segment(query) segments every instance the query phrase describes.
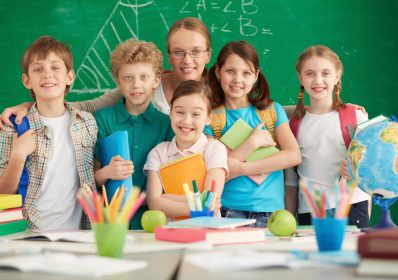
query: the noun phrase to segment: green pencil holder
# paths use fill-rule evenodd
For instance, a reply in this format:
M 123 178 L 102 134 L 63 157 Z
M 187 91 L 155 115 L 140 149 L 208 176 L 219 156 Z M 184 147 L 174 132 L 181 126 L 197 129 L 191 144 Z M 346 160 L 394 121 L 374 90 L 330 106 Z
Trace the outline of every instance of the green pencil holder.
M 123 255 L 123 250 L 125 242 L 126 235 L 128 231 L 128 223 L 104 223 L 102 224 L 92 224 L 93 232 L 94 230 L 97 252 L 98 255 L 116 258 L 121 258 Z

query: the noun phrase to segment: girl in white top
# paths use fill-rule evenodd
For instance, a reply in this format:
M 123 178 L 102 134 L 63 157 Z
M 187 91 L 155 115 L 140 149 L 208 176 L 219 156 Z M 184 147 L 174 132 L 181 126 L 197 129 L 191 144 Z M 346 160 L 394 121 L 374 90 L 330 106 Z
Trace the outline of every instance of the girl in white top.
M 171 109 L 170 116 L 172 128 L 175 133 L 175 137 L 169 142 L 164 142 L 157 145 L 149 154 L 144 169 L 148 179 L 147 183 L 148 203 L 150 209 L 162 210 L 169 217 L 174 217 L 189 216 L 189 208 L 185 195 L 180 195 L 164 194 L 162 184 L 158 172 L 161 166 L 182 157 L 190 155 L 194 153 L 201 153 L 205 162 L 207 173 L 204 185 L 204 190 L 209 190 L 212 181 L 216 180 L 216 189 L 217 197 L 220 198 L 222 193 L 226 176 L 228 172 L 227 159 L 227 151 L 224 145 L 217 140 L 209 139 L 203 134 L 203 130 L 206 124 L 210 124 L 211 120 L 211 106 L 209 93 L 207 87 L 200 82 L 192 80 L 180 83 L 171 100 Z M 218 204 L 218 209 L 222 206 Z
M 286 208 L 295 213 L 297 195 L 298 175 L 300 179 L 305 179 L 309 186 L 318 185 L 320 192 L 325 192 L 330 208 L 335 208 L 336 203 L 335 194 L 335 185 L 341 175 L 349 179 L 345 159 L 347 149 L 343 139 L 343 135 L 340 125 L 339 111 L 346 106 L 340 99 L 341 81 L 343 70 L 342 64 L 336 53 L 324 46 L 313 46 L 306 49 L 299 57 L 296 68 L 301 86 L 298 104 L 292 118 L 302 119 L 297 138 L 302 157 L 302 162 L 297 168 L 297 173 L 292 169 L 286 170 Z M 354 224 L 360 227 L 367 227 L 369 222 L 368 207 L 369 196 L 358 188 L 356 188 L 351 200 L 352 207 L 349 216 L 349 224 Z M 300 225 L 311 224 L 311 215 L 301 190 L 298 191 L 298 218 Z M 368 118 L 363 112 L 356 110 L 357 124 L 364 121 Z M 309 94 L 310 104 L 306 111 L 303 102 L 303 94 L 304 90 Z

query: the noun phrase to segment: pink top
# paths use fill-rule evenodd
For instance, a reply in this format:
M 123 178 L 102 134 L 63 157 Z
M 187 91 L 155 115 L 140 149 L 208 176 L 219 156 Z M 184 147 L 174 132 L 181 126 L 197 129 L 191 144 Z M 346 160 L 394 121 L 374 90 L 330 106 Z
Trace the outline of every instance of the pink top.
M 207 170 L 215 168 L 223 168 L 228 176 L 227 156 L 227 151 L 225 146 L 220 141 L 213 139 L 208 139 L 203 133 L 196 142 L 196 143 L 189 148 L 182 151 L 179 150 L 176 145 L 175 137 L 169 142 L 163 142 L 159 144 L 149 152 L 146 164 L 144 166 L 145 175 L 147 170 L 158 171 L 161 166 L 182 157 L 190 155 L 194 153 L 201 153 L 203 156 Z

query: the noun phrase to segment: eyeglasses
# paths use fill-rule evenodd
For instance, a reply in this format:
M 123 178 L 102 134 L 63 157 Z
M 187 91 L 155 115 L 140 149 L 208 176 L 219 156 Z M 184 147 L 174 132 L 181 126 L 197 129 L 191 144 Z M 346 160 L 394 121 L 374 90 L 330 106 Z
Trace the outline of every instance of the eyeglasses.
M 188 54 L 191 58 L 200 58 L 204 56 L 204 53 L 208 51 L 208 49 L 204 50 L 198 49 L 195 49 L 191 50 L 186 50 L 188 51 L 178 50 L 170 51 L 169 53 L 170 57 L 178 59 L 186 58 L 184 57 Z

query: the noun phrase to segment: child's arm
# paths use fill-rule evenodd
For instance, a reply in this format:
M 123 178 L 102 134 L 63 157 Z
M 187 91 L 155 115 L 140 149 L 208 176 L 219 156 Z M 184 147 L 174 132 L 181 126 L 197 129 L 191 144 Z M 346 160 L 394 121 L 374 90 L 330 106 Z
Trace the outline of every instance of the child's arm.
M 301 163 L 301 157 L 299 148 L 297 142 L 290 129 L 289 124 L 286 122 L 279 125 L 275 130 L 278 143 L 280 147 L 280 152 L 271 155 L 263 159 L 251 162 L 243 162 L 231 157 L 228 158 L 228 164 L 230 175 L 228 180 L 237 176 L 267 173 L 295 166 Z
M 29 110 L 33 104 L 32 102 L 25 102 L 9 108 L 4 109 L 4 110 L 1 115 L 0 127 L 0 131 L 5 129 L 4 125 L 13 128 L 13 126 L 10 120 L 11 115 L 15 115 L 16 116 L 15 120 L 16 124 L 20 124 L 22 120 L 23 117 L 26 116 Z
M 28 156 L 33 153 L 36 148 L 35 132 L 32 128 L 23 133 L 19 138 L 15 132 L 13 135 L 13 139 L 11 153 L 8 164 L 3 173 L 0 177 L 0 193 L 12 194 L 17 192 L 21 175 L 23 170 L 24 165 Z
M 103 108 L 111 106 L 115 104 L 123 97 L 121 92 L 119 88 L 116 88 L 116 89 L 106 92 L 102 95 L 94 99 L 83 101 L 74 102 L 70 102 L 70 105 L 75 108 L 92 113 L 93 113 Z
M 147 170 L 147 199 L 150 210 L 160 210 L 164 212 L 167 217 L 189 216 L 189 208 L 188 204 L 184 195 L 179 195 L 180 199 L 176 199 L 177 195 L 173 195 L 169 197 L 167 195 L 165 196 L 162 195 L 163 189 L 159 176 L 157 172 L 152 170 Z
M 122 180 L 128 178 L 134 171 L 134 167 L 133 162 L 129 160 L 125 160 L 118 155 L 112 158 L 109 164 L 99 169 L 95 173 L 95 180 L 97 185 L 102 185 L 106 183 L 106 181 L 110 179 L 115 180 Z M 98 161 L 96 161 L 96 166 L 98 166 Z
M 117 88 L 113 90 L 108 92 L 107 92 L 101 96 L 91 100 L 82 101 L 78 102 L 70 102 L 70 105 L 75 108 L 92 113 L 100 109 L 116 104 L 122 97 L 121 91 Z M 19 125 L 23 117 L 27 115 L 28 111 L 33 104 L 32 102 L 26 102 L 9 108 L 5 108 L 1 115 L 0 130 L 4 130 L 4 125 L 11 127 L 13 127 L 9 119 L 11 115 L 16 115 L 16 123 Z

